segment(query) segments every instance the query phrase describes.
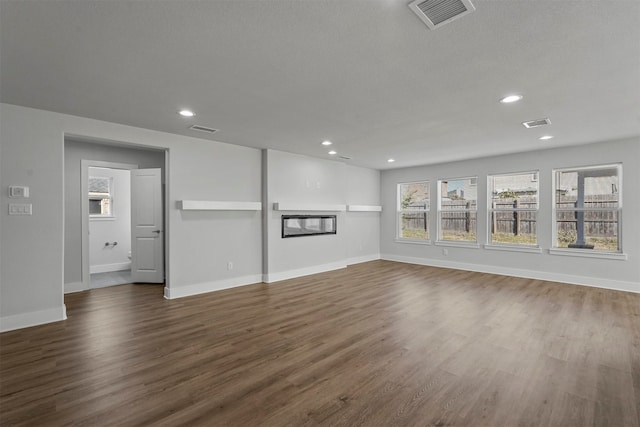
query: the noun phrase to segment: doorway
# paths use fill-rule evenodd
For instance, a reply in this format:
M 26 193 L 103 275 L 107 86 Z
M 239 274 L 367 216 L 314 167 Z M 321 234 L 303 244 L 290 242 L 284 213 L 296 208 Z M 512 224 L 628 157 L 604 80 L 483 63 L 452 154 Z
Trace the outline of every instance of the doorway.
M 134 231 L 131 225 L 131 206 L 126 207 L 133 182 L 132 177 L 133 173 L 153 170 L 157 179 L 155 197 L 160 214 L 156 224 L 142 224 L 147 232 L 158 231 L 151 234 L 158 243 L 154 256 L 143 258 L 143 267 L 149 269 L 149 259 L 156 260 L 159 253 L 160 261 L 153 264 L 160 280 L 136 280 L 141 283 L 165 283 L 164 240 L 165 187 L 165 172 L 168 160 L 167 150 L 110 142 L 95 141 L 74 136 L 65 138 L 65 239 L 64 262 L 64 293 L 74 292 L 118 284 L 137 282 L 129 272 L 134 260 L 132 241 Z M 121 219 L 128 219 L 122 231 L 113 231 L 113 224 Z M 125 190 L 119 178 L 128 175 L 129 181 L 125 180 Z M 149 202 L 150 197 L 146 196 L 145 203 Z M 90 192 L 89 175 L 92 179 Z M 147 189 L 148 184 L 138 188 Z
M 134 164 L 82 159 L 81 167 L 82 237 L 82 281 L 84 289 L 98 288 L 131 282 L 131 170 L 139 168 Z
M 88 243 L 89 255 L 89 271 L 90 275 L 89 288 L 97 288 L 132 283 L 131 270 L 131 171 L 138 165 L 121 165 L 105 162 L 109 167 L 88 166 L 88 194 L 84 195 L 88 202 L 89 239 Z
M 85 187 L 83 206 L 88 214 L 84 219 L 88 224 L 88 236 L 89 288 L 103 287 L 135 282 L 154 283 L 164 283 L 163 200 L 160 168 L 138 169 L 137 165 L 85 160 L 83 164 L 83 192 Z

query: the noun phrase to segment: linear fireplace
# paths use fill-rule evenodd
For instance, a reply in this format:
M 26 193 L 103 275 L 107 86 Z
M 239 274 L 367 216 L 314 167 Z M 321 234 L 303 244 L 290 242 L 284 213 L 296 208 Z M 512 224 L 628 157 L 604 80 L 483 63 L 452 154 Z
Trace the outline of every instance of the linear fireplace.
M 297 237 L 330 234 L 337 234 L 337 224 L 336 215 L 282 215 L 282 238 Z

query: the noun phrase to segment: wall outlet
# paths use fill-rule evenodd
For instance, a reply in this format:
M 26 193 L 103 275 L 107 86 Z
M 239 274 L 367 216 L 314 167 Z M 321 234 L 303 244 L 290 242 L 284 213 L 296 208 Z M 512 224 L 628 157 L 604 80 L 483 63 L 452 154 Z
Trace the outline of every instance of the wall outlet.
M 227 264 L 227 268 L 228 270 L 232 270 L 233 268 L 233 262 L 229 261 Z
M 448 249 L 442 249 L 442 253 L 444 256 L 448 256 Z
M 32 204 L 24 204 L 13 203 L 9 204 L 9 215 L 32 215 Z

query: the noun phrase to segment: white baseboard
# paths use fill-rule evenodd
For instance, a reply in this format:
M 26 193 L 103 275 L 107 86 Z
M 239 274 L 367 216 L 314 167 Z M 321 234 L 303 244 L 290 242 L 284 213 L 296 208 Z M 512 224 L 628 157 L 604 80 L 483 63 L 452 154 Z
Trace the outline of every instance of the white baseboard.
M 39 325 L 54 322 L 61 321 L 67 319 L 66 312 L 66 307 L 63 303 L 61 307 L 25 313 L 4 317 L 0 317 L 0 332 L 5 332 Z
M 164 297 L 167 299 L 173 299 L 186 297 L 220 290 L 232 288 L 254 284 L 262 282 L 262 275 L 251 275 L 249 276 L 240 277 L 195 284 L 177 287 L 173 286 L 164 288 Z
M 640 283 L 636 282 L 622 281 L 582 276 L 529 270 L 512 268 L 447 261 L 425 258 L 400 256 L 391 254 L 381 254 L 381 259 L 386 260 L 429 266 L 447 268 L 509 276 L 549 281 L 600 288 L 637 293 L 640 293 Z
M 271 283 L 314 274 L 345 268 L 347 265 L 345 260 L 337 262 L 319 265 L 275 273 L 269 273 L 263 274 L 263 282 L 267 283 Z
M 348 258 L 347 261 L 347 265 L 352 265 L 367 262 L 381 259 L 381 257 L 379 253 L 375 254 L 371 254 L 358 257 Z
M 65 283 L 64 286 L 64 292 L 65 294 L 84 291 L 85 290 L 87 290 L 84 286 L 82 282 L 74 282 L 70 283 Z
M 90 266 L 90 274 L 110 272 L 122 271 L 131 269 L 131 261 L 115 263 L 110 264 L 106 264 L 96 265 Z

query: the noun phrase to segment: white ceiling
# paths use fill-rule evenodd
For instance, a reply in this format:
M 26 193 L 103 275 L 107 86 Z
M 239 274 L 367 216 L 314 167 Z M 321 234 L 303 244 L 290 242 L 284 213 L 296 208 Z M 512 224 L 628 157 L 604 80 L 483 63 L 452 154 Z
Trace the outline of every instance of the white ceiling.
M 550 147 L 572 145 L 640 135 L 640 1 L 542 1 L 473 1 L 476 11 L 437 30 L 429 30 L 407 6 L 409 0 L 291 0 L 134 1 L 0 0 L 0 98 L 3 102 L 230 143 L 330 158 L 320 141 L 331 139 L 338 153 L 352 157 L 351 164 L 381 169 L 442 162 Z M 520 122 L 549 116 L 552 125 L 541 129 L 525 129 Z M 513 92 L 525 95 L 521 102 L 507 106 L 497 100 Z M 187 129 L 191 123 L 221 129 L 213 136 Z M 184 106 L 193 109 L 197 116 L 186 120 L 175 113 Z M 555 139 L 539 142 L 538 137 L 549 132 Z

